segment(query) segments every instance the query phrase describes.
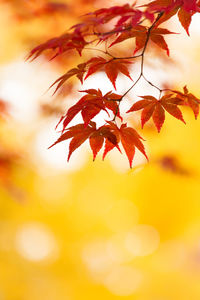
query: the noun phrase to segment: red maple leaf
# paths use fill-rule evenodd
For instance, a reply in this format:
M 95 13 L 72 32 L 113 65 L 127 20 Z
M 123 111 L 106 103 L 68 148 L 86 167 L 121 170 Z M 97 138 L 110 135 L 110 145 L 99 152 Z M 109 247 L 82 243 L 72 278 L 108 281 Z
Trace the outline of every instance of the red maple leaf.
M 109 92 L 103 96 L 102 92 L 100 90 L 92 89 L 88 89 L 90 90 L 80 91 L 85 93 L 88 95 L 83 96 L 80 100 L 67 111 L 66 115 L 62 117 L 59 123 L 63 120 L 63 130 L 64 130 L 74 117 L 75 117 L 80 111 L 85 125 L 86 127 L 92 119 L 102 110 L 106 111 L 108 114 L 107 109 L 108 109 L 112 111 L 115 116 L 116 113 L 118 117 L 121 118 L 118 108 L 117 102 L 121 100 L 121 95 L 118 95 L 111 92 Z
M 91 17 L 87 20 L 91 23 L 91 19 L 95 24 L 105 24 L 109 22 L 113 19 L 118 17 L 119 19 L 116 25 L 117 27 L 123 25 L 128 21 L 132 23 L 132 25 L 136 25 L 140 20 L 142 16 L 142 12 L 139 10 L 134 8 L 134 3 L 131 7 L 129 4 L 127 4 L 120 6 L 114 6 L 107 8 L 102 8 L 86 15 Z
M 69 71 L 60 77 L 51 85 L 49 89 L 54 86 L 54 85 L 58 83 L 58 84 L 53 94 L 55 94 L 60 87 L 70 78 L 74 76 L 76 76 L 83 84 L 83 77 L 86 71 L 86 63 L 82 63 L 77 66 L 77 68 L 70 69 Z
M 128 77 L 132 80 L 132 78 L 131 78 L 128 70 L 126 65 L 129 64 L 131 64 L 131 62 L 121 59 L 113 59 L 107 60 L 101 57 L 95 57 L 91 59 L 86 63 L 89 65 L 89 68 L 85 78 L 86 79 L 91 75 L 100 70 L 102 70 L 104 69 L 107 76 L 113 85 L 116 91 L 116 80 L 119 72 L 120 72 Z
M 93 160 L 95 160 L 97 154 L 101 149 L 105 139 L 105 145 L 104 149 L 103 158 L 104 159 L 107 153 L 113 149 L 115 146 L 121 153 L 121 151 L 118 145 L 119 141 L 119 137 L 112 131 L 112 127 L 109 125 L 103 125 L 95 132 L 90 136 L 90 146 L 92 150 L 93 154 Z
M 121 142 L 124 149 L 128 158 L 131 169 L 132 167 L 132 162 L 134 157 L 135 151 L 135 146 L 140 152 L 144 153 L 143 154 L 147 159 L 148 160 L 147 156 L 145 152 L 144 146 L 141 141 L 143 139 L 137 132 L 137 131 L 130 127 L 126 127 L 128 126 L 126 124 L 122 124 L 120 131 Z
M 147 39 L 148 29 L 147 27 L 141 25 L 137 25 L 130 30 L 122 33 L 119 36 L 110 46 L 110 47 L 116 44 L 131 38 L 136 38 L 136 47 L 134 51 L 134 55 L 138 50 L 144 48 Z M 169 31 L 169 30 L 162 28 L 153 28 L 149 34 L 149 39 L 162 49 L 167 51 L 168 56 L 169 54 L 169 50 L 166 42 L 162 35 L 170 34 L 174 34 L 174 33 Z
M 135 147 L 148 159 L 147 155 L 146 154 L 144 146 L 141 141 L 143 138 L 138 134 L 136 130 L 130 127 L 127 127 L 127 124 L 122 124 L 120 128 L 118 128 L 116 124 L 112 122 L 108 122 L 109 125 L 112 130 L 112 131 L 117 137 L 118 141 L 121 141 L 121 143 L 128 158 L 130 166 L 131 169 L 132 167 L 132 162 L 134 157 L 135 151 Z M 107 149 L 107 151 L 104 151 L 103 159 L 105 156 L 109 151 L 113 149 L 113 145 L 108 144 Z
M 116 89 L 116 80 L 119 72 L 120 72 L 128 77 L 132 80 L 132 78 L 131 78 L 127 67 L 126 64 L 131 64 L 131 62 L 125 60 L 119 59 L 115 59 L 107 60 L 101 57 L 95 57 L 91 59 L 88 62 L 80 64 L 75 68 L 71 69 L 66 73 L 57 79 L 50 87 L 50 88 L 54 86 L 54 85 L 58 83 L 58 84 L 54 92 L 54 95 L 60 87 L 70 78 L 74 76 L 75 76 L 83 83 L 83 77 L 86 72 L 87 71 L 86 77 L 84 79 L 85 80 L 91 75 L 98 71 L 102 70 L 104 69 L 106 73 L 107 76 L 112 83 L 115 89 Z M 87 65 L 89 65 L 89 67 L 86 71 Z
M 182 0 L 156 0 L 142 6 L 146 6 L 148 11 L 151 12 L 169 12 L 175 9 L 176 6 L 181 5 Z
M 60 55 L 65 52 L 73 49 L 77 50 L 80 55 L 83 49 L 87 43 L 81 34 L 76 32 L 72 32 L 74 33 L 67 33 L 55 38 L 51 39 L 44 43 L 34 48 L 30 53 L 27 59 L 30 59 L 32 56 L 32 60 L 36 59 L 39 56 L 45 51 L 48 50 L 52 50 L 56 52 L 52 58 L 50 59 L 53 59 L 59 55 Z
M 184 86 L 183 91 L 184 89 L 184 93 L 174 90 L 172 91 L 177 94 L 176 97 L 181 100 L 184 101 L 184 105 L 185 105 L 189 106 L 192 110 L 194 114 L 195 118 L 196 119 L 197 119 L 199 112 L 200 99 L 199 99 L 189 92 L 186 86 Z
M 178 12 L 178 17 L 181 24 L 186 31 L 189 36 L 189 27 L 191 23 L 192 19 L 192 17 L 199 9 L 197 5 L 196 0 L 183 0 L 182 2 L 182 6 L 180 8 Z
M 90 124 L 86 126 L 83 124 L 79 124 L 71 127 L 67 129 L 67 131 L 62 134 L 56 142 L 49 147 L 50 148 L 59 143 L 68 139 L 72 139 L 69 146 L 68 162 L 70 158 L 72 153 L 85 142 L 92 133 L 93 132 L 96 130 L 96 125 L 94 122 L 90 122 Z
M 148 120 L 152 117 L 155 125 L 159 133 L 161 129 L 165 119 L 165 110 L 170 114 L 184 123 L 186 123 L 185 122 L 183 118 L 181 110 L 179 109 L 177 105 L 182 105 L 183 101 L 180 99 L 176 98 L 172 98 L 172 94 L 163 96 L 160 100 L 159 100 L 152 96 L 146 95 L 148 96 L 142 96 L 142 100 L 139 101 L 134 104 L 126 113 L 130 112 L 137 111 L 142 109 L 141 118 L 141 120 L 142 128 Z
M 147 6 L 147 10 L 149 13 L 162 12 L 163 14 L 161 18 L 159 20 L 156 25 L 157 26 L 170 18 L 178 12 L 179 21 L 186 31 L 189 36 L 189 27 L 191 23 L 192 17 L 196 12 L 199 12 L 199 8 L 196 0 L 157 0 L 145 5 Z
M 99 152 L 103 145 L 104 141 L 107 141 L 113 145 L 113 148 L 116 147 L 119 149 L 118 145 L 118 141 L 116 135 L 110 130 L 109 126 L 101 126 L 98 130 L 96 127 L 96 123 L 94 122 L 90 122 L 86 127 L 85 124 L 79 124 L 71 127 L 66 130 L 59 138 L 56 142 L 49 147 L 50 148 L 59 143 L 64 141 L 68 139 L 72 139 L 69 146 L 68 162 L 73 152 L 79 147 L 88 139 L 89 139 L 91 148 L 93 153 L 93 159 L 94 161 L 98 152 Z M 105 152 L 106 150 L 106 145 L 105 147 Z
M 97 123 L 91 122 L 86 126 L 83 124 L 79 124 L 71 127 L 66 130 L 59 138 L 56 142 L 49 147 L 50 148 L 59 143 L 64 141 L 68 139 L 72 139 L 70 143 L 69 148 L 68 161 L 70 158 L 72 153 L 79 147 L 88 139 L 93 153 L 93 160 L 95 160 L 96 156 L 103 146 L 104 142 L 105 142 L 103 157 L 103 160 L 107 154 L 111 150 L 116 147 L 120 152 L 119 144 L 120 140 L 128 159 L 131 168 L 135 152 L 135 146 L 148 160 L 145 150 L 144 146 L 141 142 L 142 138 L 137 132 L 137 131 L 130 127 L 127 127 L 127 124 L 122 124 L 119 129 L 116 124 L 111 121 L 97 129 L 95 124 Z

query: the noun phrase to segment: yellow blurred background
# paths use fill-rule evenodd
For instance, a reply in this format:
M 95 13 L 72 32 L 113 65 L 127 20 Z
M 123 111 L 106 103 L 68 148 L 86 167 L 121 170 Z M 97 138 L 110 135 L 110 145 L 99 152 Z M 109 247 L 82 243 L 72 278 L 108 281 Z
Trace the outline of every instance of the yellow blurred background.
M 43 2 L 29 1 L 30 6 L 26 6 L 28 1 L 9 1 L 5 0 L 0 2 L 0 63 L 0 98 L 8 104 L 8 114 L 2 115 L 0 124 L 0 300 L 92 300 L 96 299 L 167 300 L 200 300 L 200 122 L 195 120 L 189 109 L 183 111 L 187 126 L 169 116 L 159 135 L 151 123 L 143 131 L 137 128 L 145 139 L 145 144 L 149 157 L 149 163 L 145 162 L 137 152 L 134 162 L 134 168 L 129 171 L 127 159 L 115 150 L 102 162 L 101 157 L 92 163 L 92 157 L 87 144 L 74 153 L 71 162 L 67 163 L 67 142 L 48 150 L 48 146 L 58 137 L 54 129 L 60 115 L 77 95 L 73 90 L 63 97 L 52 98 L 49 92 L 45 93 L 52 82 L 65 70 L 76 64 L 76 57 L 66 60 L 66 65 L 50 63 L 43 58 L 30 64 L 23 60 L 30 49 L 50 36 L 60 34 L 78 20 L 78 15 L 102 6 L 104 2 L 79 0 L 75 3 L 66 0 L 66 11 L 48 14 L 38 13 L 38 7 Z M 200 60 L 199 51 L 199 16 L 193 19 L 191 30 L 191 38 L 187 37 L 175 21 L 170 25 L 183 35 L 168 38 L 172 59 L 169 65 L 165 61 L 159 64 L 155 59 L 158 68 L 147 66 L 148 76 L 156 80 L 156 75 L 181 89 L 186 83 L 193 94 L 199 97 Z M 99 83 L 108 90 L 111 86 L 105 86 L 105 79 L 98 75 L 86 83 L 87 88 L 98 79 Z M 144 92 L 141 86 L 130 97 Z M 130 84 L 120 78 L 123 88 Z M 137 118 L 129 121 L 138 126 Z M 145 93 L 154 92 L 147 87 Z

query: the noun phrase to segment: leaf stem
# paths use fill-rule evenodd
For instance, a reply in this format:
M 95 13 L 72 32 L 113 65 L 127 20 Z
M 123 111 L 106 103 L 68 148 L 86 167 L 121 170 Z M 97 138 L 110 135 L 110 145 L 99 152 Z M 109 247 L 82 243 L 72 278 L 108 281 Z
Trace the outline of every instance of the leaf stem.
M 147 37 L 145 42 L 144 47 L 141 54 L 131 58 L 141 57 L 141 69 L 140 74 L 138 78 L 133 84 L 122 96 L 118 104 L 115 115 L 114 116 L 113 121 L 115 121 L 118 113 L 119 111 L 119 107 L 121 102 L 126 95 L 132 90 L 142 77 L 144 78 L 146 82 L 150 84 L 152 86 L 159 90 L 159 97 L 160 97 L 163 90 L 158 87 L 148 80 L 146 78 L 143 73 L 144 71 L 144 60 L 145 54 L 150 37 L 151 32 L 155 26 L 156 24 L 162 16 L 164 12 L 160 12 L 157 17 L 153 24 L 150 26 L 147 32 Z
M 152 86 L 159 90 L 161 92 L 162 90 L 155 85 L 153 83 L 146 79 L 146 78 L 143 73 L 144 73 L 144 60 L 145 54 L 150 37 L 151 32 L 152 30 L 155 26 L 159 19 L 162 17 L 163 13 L 162 11 L 161 13 L 159 13 L 156 19 L 152 25 L 149 28 L 147 32 L 147 36 L 142 53 L 138 56 L 141 56 L 141 69 L 140 74 L 138 78 L 132 86 L 123 94 L 122 98 L 128 94 L 141 78 L 142 77 Z

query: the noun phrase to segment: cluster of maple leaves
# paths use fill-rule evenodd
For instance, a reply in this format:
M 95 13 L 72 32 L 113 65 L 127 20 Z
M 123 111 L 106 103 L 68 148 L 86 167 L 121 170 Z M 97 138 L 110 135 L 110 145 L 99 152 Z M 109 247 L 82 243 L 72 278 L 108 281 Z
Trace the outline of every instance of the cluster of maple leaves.
M 70 139 L 68 161 L 73 152 L 88 139 L 92 150 L 94 159 L 104 144 L 103 160 L 109 151 L 116 148 L 120 151 L 120 142 L 127 156 L 131 167 L 136 147 L 147 159 L 141 137 L 134 128 L 130 127 L 124 122 L 120 112 L 120 104 L 121 102 L 142 77 L 150 84 L 160 91 L 160 97 L 157 99 L 150 95 L 140 97 L 141 99 L 133 104 L 127 112 L 129 113 L 141 110 L 141 127 L 152 117 L 154 123 L 159 133 L 165 120 L 165 111 L 181 121 L 185 123 L 179 106 L 188 106 L 193 110 L 196 119 L 199 113 L 199 108 L 200 100 L 188 91 L 186 85 L 182 92 L 171 89 L 161 89 L 146 79 L 143 72 L 144 68 L 144 59 L 149 44 L 157 46 L 169 55 L 169 48 L 163 36 L 174 33 L 165 28 L 159 26 L 173 16 L 177 14 L 179 21 L 189 36 L 189 28 L 193 15 L 200 12 L 200 1 L 194 0 L 156 0 L 144 5 L 139 5 L 140 0 L 132 5 L 128 4 L 100 9 L 83 16 L 83 22 L 75 25 L 66 33 L 58 37 L 53 38 L 42 44 L 34 48 L 30 53 L 29 58 L 35 59 L 47 50 L 52 51 L 52 59 L 70 50 L 76 50 L 81 57 L 83 50 L 95 50 L 101 52 L 101 56 L 95 56 L 73 68 L 54 82 L 51 87 L 57 84 L 55 92 L 69 79 L 75 75 L 81 83 L 95 72 L 104 71 L 116 91 L 116 78 L 120 72 L 132 80 L 129 69 L 132 63 L 136 60 L 141 59 L 141 68 L 139 77 L 122 96 L 110 91 L 103 95 L 100 90 L 92 89 L 81 91 L 85 94 L 76 104 L 69 108 L 66 114 L 59 121 L 63 126 L 62 134 L 59 138 L 51 147 L 60 142 Z M 110 48 L 129 39 L 134 39 L 135 43 L 132 50 L 132 56 L 126 57 L 116 57 L 110 52 Z M 104 125 L 98 128 L 92 119 L 102 111 L 105 111 L 108 115 L 109 120 L 106 120 Z M 82 115 L 83 123 L 68 127 L 69 124 L 79 112 Z M 105 50 L 96 47 L 105 43 Z M 121 126 L 117 125 L 120 120 Z M 90 48 L 95 44 L 95 48 Z

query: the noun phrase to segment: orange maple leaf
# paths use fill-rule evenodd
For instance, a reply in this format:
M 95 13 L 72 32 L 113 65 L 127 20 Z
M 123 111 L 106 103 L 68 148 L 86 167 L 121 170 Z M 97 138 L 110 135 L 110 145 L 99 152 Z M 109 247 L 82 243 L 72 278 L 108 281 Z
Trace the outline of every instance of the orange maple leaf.
M 134 51 L 134 55 L 138 50 L 144 48 L 147 38 L 148 31 L 147 27 L 139 25 L 137 25 L 130 30 L 122 33 L 119 36 L 110 46 L 110 47 L 116 44 L 126 40 L 130 38 L 136 38 L 136 47 Z M 149 34 L 149 37 L 151 41 L 164 50 L 166 50 L 166 51 L 169 56 L 169 50 L 166 42 L 162 35 L 170 34 L 174 34 L 174 32 L 170 32 L 169 30 L 162 28 L 153 28 Z
M 184 89 L 184 93 L 174 90 L 172 91 L 177 94 L 176 97 L 183 101 L 184 101 L 184 105 L 185 105 L 189 106 L 192 110 L 194 114 L 195 118 L 196 119 L 197 119 L 199 112 L 200 99 L 199 99 L 192 94 L 188 92 L 187 86 L 184 86 L 183 91 Z
M 90 60 L 86 63 L 89 65 L 89 68 L 85 78 L 86 79 L 91 75 L 96 72 L 104 69 L 107 76 L 113 85 L 116 91 L 116 80 L 119 72 L 120 72 L 128 77 L 132 80 L 126 65 L 129 64 L 133 63 L 132 62 L 124 60 L 125 59 L 113 59 L 107 60 L 101 57 L 95 57 Z
M 117 102 L 120 101 L 120 100 L 122 96 L 109 92 L 104 95 L 102 93 L 98 88 L 98 90 L 94 89 L 90 89 L 88 90 L 80 91 L 86 93 L 86 95 L 82 97 L 79 101 L 68 110 L 65 116 L 61 117 L 61 119 L 59 122 L 63 121 L 63 131 L 75 116 L 80 112 L 81 112 L 82 117 L 85 125 L 86 127 L 92 119 L 102 110 L 103 110 L 108 113 L 107 109 L 112 111 L 114 115 L 115 115 L 122 119 L 119 111 Z
M 142 100 L 139 101 L 134 104 L 133 105 L 127 112 L 127 113 L 140 110 L 142 109 L 141 118 L 141 122 L 142 128 L 148 120 L 152 117 L 155 125 L 159 133 L 161 129 L 165 119 L 165 110 L 170 114 L 184 123 L 185 123 L 184 119 L 183 118 L 181 110 L 179 109 L 177 105 L 180 105 L 184 102 L 181 100 L 176 98 L 172 98 L 172 94 L 168 95 L 166 95 L 159 99 L 159 100 L 152 96 L 146 95 L 148 96 L 141 96 Z

